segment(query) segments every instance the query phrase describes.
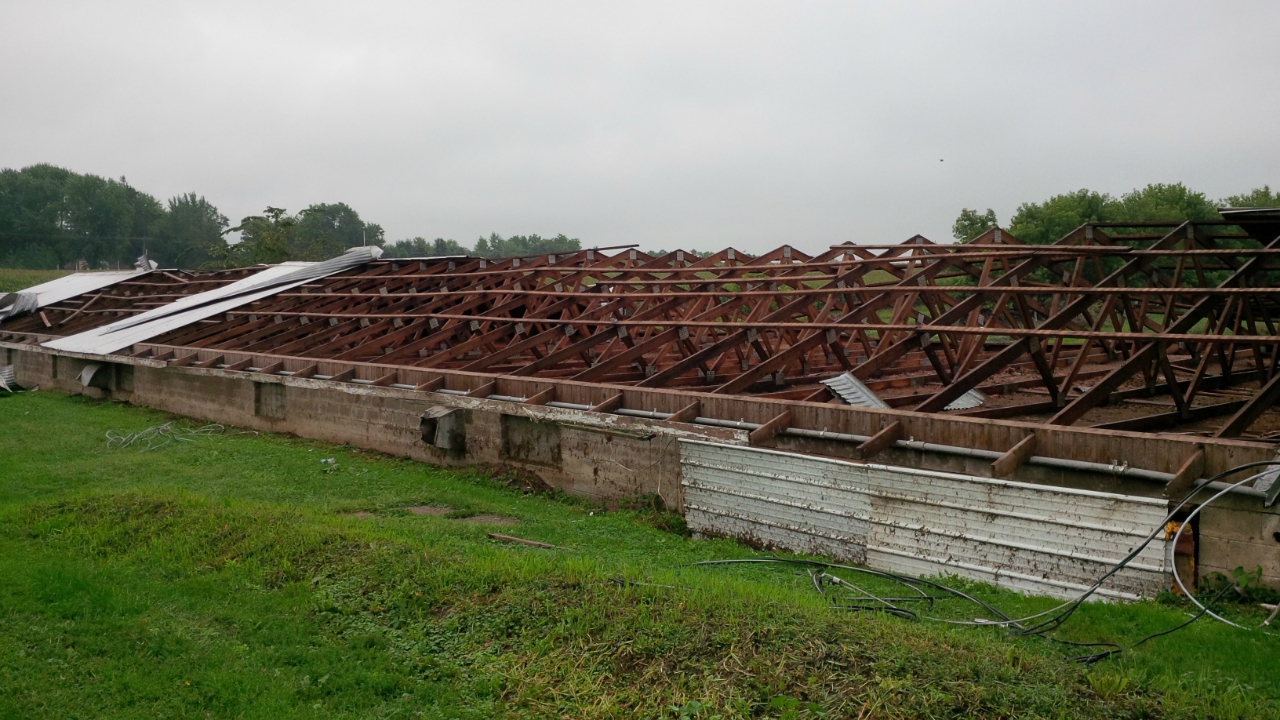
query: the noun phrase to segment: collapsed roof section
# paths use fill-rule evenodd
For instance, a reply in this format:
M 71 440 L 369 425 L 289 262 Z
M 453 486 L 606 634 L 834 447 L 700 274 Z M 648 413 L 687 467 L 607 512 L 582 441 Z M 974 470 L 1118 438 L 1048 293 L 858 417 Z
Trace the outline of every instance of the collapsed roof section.
M 4 331 L 35 339 L 69 336 L 170 304 L 182 298 L 212 290 L 255 274 L 267 266 L 229 270 L 205 271 L 167 270 L 77 273 L 10 295 L 38 298 L 37 302 L 25 306 L 2 318 Z
M 80 295 L 93 292 L 145 273 L 141 270 L 127 270 L 72 274 L 37 285 L 18 292 L 0 294 L 0 321 L 25 314 L 36 312 L 40 309 Z
M 1280 439 L 1280 422 L 1260 422 L 1280 394 L 1280 286 L 1280 212 L 1244 211 L 1219 222 L 1087 224 L 1048 246 L 1028 246 L 998 228 L 960 245 L 938 245 L 918 236 L 891 246 L 841 245 L 813 257 L 787 245 L 755 258 L 729 248 L 704 258 L 678 251 L 655 257 L 632 249 L 609 254 L 598 250 L 495 260 L 472 258 L 381 259 L 349 257 L 312 274 L 244 290 L 162 310 L 82 336 L 51 341 L 48 347 L 106 353 L 120 350 L 143 337 L 176 353 L 222 351 L 390 366 L 827 403 L 846 402 L 830 379 L 846 374 L 891 409 L 1135 431 L 1175 431 L 1227 438 Z M 91 294 L 59 305 L 63 315 L 37 326 L 28 317 L 0 324 L 0 339 L 53 335 L 90 310 Z
M 287 263 L 263 268 L 256 273 L 232 283 L 200 293 L 179 298 L 173 302 L 137 315 L 73 335 L 44 343 L 46 347 L 57 350 L 107 355 L 147 340 L 275 295 L 303 284 L 354 267 L 359 267 L 379 258 L 382 249 L 375 247 L 353 248 L 342 255 L 321 263 Z

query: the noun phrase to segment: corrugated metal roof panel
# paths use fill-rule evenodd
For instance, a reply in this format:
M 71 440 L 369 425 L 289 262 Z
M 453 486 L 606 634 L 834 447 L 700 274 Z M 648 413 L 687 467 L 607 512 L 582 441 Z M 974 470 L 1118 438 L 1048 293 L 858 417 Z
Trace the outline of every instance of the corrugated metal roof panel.
M 887 409 L 890 407 L 868 387 L 850 373 L 847 372 L 821 382 L 834 393 L 850 405 L 862 407 Z
M 82 273 L 75 273 L 27 288 L 16 293 L 0 294 L 0 320 L 29 312 L 85 293 L 92 292 L 138 275 L 144 274 L 145 271 L 130 270 Z
M 985 394 L 976 389 L 972 389 L 961 396 L 945 407 L 943 411 L 950 411 L 975 408 L 983 404 L 987 398 Z
M 146 340 L 288 289 L 377 259 L 381 254 L 381 248 L 375 247 L 352 248 L 342 255 L 321 263 L 289 263 L 267 267 L 254 275 L 216 289 L 190 296 L 130 318 L 74 335 L 44 343 L 45 347 L 59 350 L 107 355 Z
M 286 275 L 298 269 L 295 265 L 268 266 L 256 274 L 219 288 L 187 297 L 141 314 L 80 333 L 43 343 L 45 347 L 67 351 L 101 354 L 110 354 L 134 344 L 211 316 L 239 305 L 271 294 L 274 290 L 255 295 L 244 295 L 230 300 L 233 295 L 254 287 L 265 280 Z
M 39 306 L 43 307 L 85 293 L 100 289 L 145 273 L 146 271 L 132 269 L 125 271 L 115 271 L 76 273 L 24 289 L 20 292 L 37 294 Z

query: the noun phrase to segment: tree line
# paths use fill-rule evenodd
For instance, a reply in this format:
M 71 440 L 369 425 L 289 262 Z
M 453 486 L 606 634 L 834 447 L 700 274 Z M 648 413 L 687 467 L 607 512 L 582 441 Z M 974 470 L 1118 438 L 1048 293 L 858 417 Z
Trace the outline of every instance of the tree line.
M 1046 244 L 1055 241 L 1081 225 L 1091 222 L 1197 221 L 1220 220 L 1219 207 L 1280 207 L 1280 192 L 1273 192 L 1269 185 L 1242 194 L 1230 196 L 1216 201 L 1179 183 L 1151 185 L 1117 196 L 1085 189 L 1054 196 L 1042 202 L 1022 202 L 1005 228 L 1020 240 L 1032 244 Z M 990 207 L 984 212 L 964 207 L 953 225 L 953 236 L 962 243 L 999 224 L 996 214 Z
M 0 266 L 37 269 L 86 267 L 96 269 L 131 266 L 144 253 L 165 268 L 233 267 L 292 260 L 319 261 L 360 245 L 379 245 L 387 257 L 462 255 L 486 257 L 525 256 L 571 252 L 582 248 L 581 240 L 561 234 L 547 238 L 536 234 L 480 237 L 471 248 L 452 239 L 416 237 L 388 243 L 381 225 L 366 221 L 346 203 L 315 203 L 293 214 L 282 208 L 267 207 L 261 214 L 245 217 L 235 226 L 207 199 L 191 191 L 163 202 L 131 186 L 124 177 L 114 179 L 78 173 L 47 163 L 19 169 L 0 169 Z M 1219 220 L 1218 207 L 1280 206 L 1280 194 L 1267 186 L 1216 201 L 1177 183 L 1149 185 L 1118 196 L 1083 189 L 1020 205 L 1005 228 L 1022 241 L 1038 245 L 1052 242 L 1086 222 Z M 955 239 L 965 242 L 999 223 L 995 211 L 963 208 L 952 227 Z M 230 242 L 228 235 L 240 232 L 240 242 Z
M 559 253 L 580 249 L 580 240 L 562 235 L 545 238 L 535 234 L 504 237 L 495 233 L 478 239 L 473 249 L 453 240 L 414 238 L 389 243 L 380 224 L 365 221 L 354 208 L 342 202 L 313 204 L 296 213 L 269 206 L 261 214 L 245 217 L 234 227 L 212 202 L 193 192 L 169 198 L 166 203 L 132 187 L 124 177 L 114 179 L 79 173 L 45 163 L 18 169 L 0 169 L 0 267 L 40 269 L 86 267 L 92 270 L 131 266 L 143 253 L 163 267 L 192 268 L 223 268 L 293 260 L 316 261 L 336 256 L 349 248 L 364 245 L 381 245 L 386 256 L 474 255 L 489 257 Z M 232 243 L 228 236 L 238 232 L 241 240 Z

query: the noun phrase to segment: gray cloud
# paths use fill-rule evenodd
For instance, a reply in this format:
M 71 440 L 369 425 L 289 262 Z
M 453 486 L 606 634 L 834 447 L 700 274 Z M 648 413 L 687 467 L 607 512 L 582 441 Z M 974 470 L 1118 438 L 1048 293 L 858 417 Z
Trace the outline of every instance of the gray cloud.
M 994 207 L 1005 221 L 1020 202 L 1082 187 L 1118 193 L 1152 182 L 1183 182 L 1217 197 L 1280 181 L 1276 87 L 1280 86 L 1280 5 L 1257 3 L 589 3 L 378 3 L 346 4 L 8 3 L 0 11 L 0 167 L 52 162 L 77 170 L 126 178 L 161 198 L 193 189 L 207 196 L 235 220 L 271 204 L 296 210 L 314 202 L 346 201 L 392 236 L 443 236 L 469 242 L 486 233 L 565 233 L 595 244 L 762 249 L 787 242 L 812 251 L 840 241 L 895 242 L 917 232 L 944 241 L 960 207 Z

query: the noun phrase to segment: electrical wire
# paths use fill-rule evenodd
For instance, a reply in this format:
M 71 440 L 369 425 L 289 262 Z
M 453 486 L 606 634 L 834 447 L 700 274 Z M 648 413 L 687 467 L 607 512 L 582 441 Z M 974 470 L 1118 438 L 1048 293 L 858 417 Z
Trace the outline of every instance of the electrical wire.
M 1075 598 L 1047 611 L 1013 621 L 1018 625 L 1029 620 L 1057 613 L 1039 624 L 1029 628 L 1020 629 L 1021 634 L 1041 634 L 1057 628 L 1068 619 L 1080 605 L 1099 590 L 1108 578 L 1113 576 L 1135 559 L 1159 534 L 1195 496 L 1200 488 L 1218 480 L 1244 470 L 1256 467 L 1280 465 L 1280 461 L 1273 460 L 1249 463 L 1231 468 L 1198 484 L 1197 488 L 1188 494 L 1144 540 L 1085 591 Z M 1211 499 L 1215 499 L 1226 492 L 1241 486 L 1259 477 L 1261 473 L 1246 478 L 1230 486 Z
M 176 427 L 172 421 L 161 425 L 153 426 L 137 432 L 124 434 L 109 430 L 106 434 L 108 450 L 122 450 L 133 447 L 139 452 L 152 451 L 176 442 L 194 442 L 201 438 L 251 434 L 256 435 L 256 431 L 240 431 L 228 433 L 222 424 L 210 424 L 196 428 L 188 428 Z
M 1228 625 L 1241 629 L 1247 630 L 1248 628 L 1226 619 L 1211 611 L 1197 599 L 1194 595 L 1184 584 L 1179 574 L 1175 563 L 1172 567 L 1173 577 L 1178 587 L 1187 598 L 1201 610 L 1201 615 L 1206 614 Z M 1222 490 L 1195 508 L 1180 526 L 1172 538 L 1172 542 L 1175 547 L 1185 528 L 1190 522 L 1203 508 L 1224 495 L 1241 483 L 1238 483 Z M 1246 482 L 1262 475 L 1264 473 L 1251 477 L 1242 482 Z
M 1070 658 L 1074 661 L 1090 664 L 1126 651 L 1120 644 L 1109 642 L 1078 642 L 1052 637 L 1047 634 L 1062 626 L 1088 598 L 1097 593 L 1104 583 L 1137 558 L 1204 487 L 1223 478 L 1248 469 L 1280 465 L 1280 460 L 1247 463 L 1231 468 L 1197 484 L 1146 538 L 1079 595 L 1050 609 L 1020 618 L 1011 618 L 992 605 L 957 589 L 932 581 L 880 570 L 797 558 L 762 558 L 711 560 L 692 563 L 693 567 L 744 564 L 786 564 L 806 567 L 814 588 L 832 601 L 832 608 L 854 611 L 878 611 L 909 619 L 920 619 L 957 625 L 1003 627 L 1013 629 L 1016 636 L 1033 636 L 1069 647 L 1108 648 L 1103 651 Z M 894 603 L 925 601 L 931 613 L 935 602 L 949 597 L 964 599 L 981 608 L 992 617 L 979 617 L 969 622 L 917 613 Z M 1205 606 L 1186 588 L 1174 564 L 1171 569 L 1176 585 L 1201 611 L 1179 625 L 1147 635 L 1126 648 L 1132 650 L 1151 640 L 1181 630 L 1207 615 L 1240 629 L 1249 629 L 1226 619 L 1209 609 L 1233 586 L 1229 584 Z M 916 596 L 882 597 L 829 572 L 835 570 L 859 573 L 895 582 L 914 591 Z M 1198 506 L 1181 522 L 1171 541 L 1175 545 L 1190 521 L 1206 507 L 1229 492 L 1267 474 L 1263 472 L 1251 475 L 1224 488 Z M 850 600 L 856 604 L 841 605 L 822 588 L 824 583 L 857 593 Z M 932 595 L 925 591 L 925 587 L 940 591 L 945 595 Z M 1037 624 L 1027 627 L 1026 622 L 1040 620 Z M 615 580 L 619 584 L 640 584 Z
M 1185 622 L 1171 628 L 1150 634 L 1130 646 L 1130 650 L 1137 647 L 1152 639 L 1170 634 L 1187 626 L 1195 622 L 1209 612 L 1206 608 L 1202 608 L 1200 612 L 1193 616 Z M 1235 587 L 1235 586 L 1229 583 L 1209 602 L 1210 607 Z

